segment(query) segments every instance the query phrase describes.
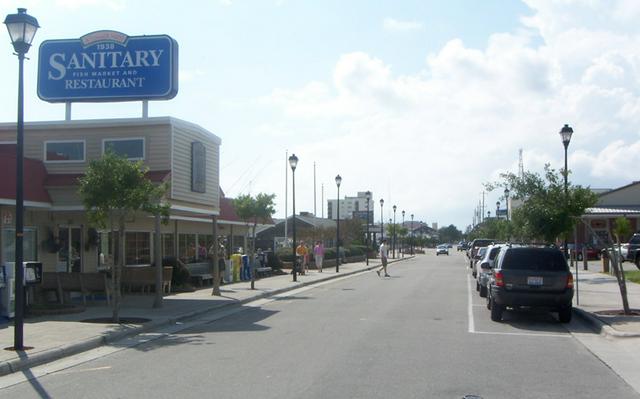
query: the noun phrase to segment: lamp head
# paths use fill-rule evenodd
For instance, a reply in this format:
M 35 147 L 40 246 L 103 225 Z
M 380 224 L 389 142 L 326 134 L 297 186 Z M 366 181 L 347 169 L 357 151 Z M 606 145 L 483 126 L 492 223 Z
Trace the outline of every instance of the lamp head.
M 566 148 L 569 144 L 573 133 L 573 129 L 567 124 L 565 124 L 559 133 L 561 136 L 562 141 Z
M 292 154 L 289 158 L 289 163 L 292 170 L 295 171 L 298 161 L 298 157 L 294 154 Z
M 335 180 L 337 187 L 340 187 L 342 180 L 341 176 L 338 174 L 335 178 Z
M 14 49 L 17 53 L 23 55 L 27 53 L 31 45 L 36 32 L 39 27 L 37 19 L 27 14 L 25 8 L 18 8 L 18 14 L 10 14 L 6 16 L 4 23 L 7 27 Z
M 384 202 L 384 201 L 381 197 L 380 201 L 379 201 L 381 206 L 383 206 Z

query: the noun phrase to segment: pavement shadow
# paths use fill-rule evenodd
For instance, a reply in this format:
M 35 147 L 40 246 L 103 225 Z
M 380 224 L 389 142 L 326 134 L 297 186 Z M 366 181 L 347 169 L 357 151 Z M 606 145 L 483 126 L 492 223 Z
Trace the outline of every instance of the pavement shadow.
M 192 327 L 176 333 L 176 335 L 188 335 L 203 336 L 203 334 L 226 332 L 255 332 L 264 331 L 272 328 L 260 323 L 280 311 L 254 307 L 248 307 L 241 312 L 233 314 L 233 317 L 227 317 Z
M 565 328 L 565 324 L 560 323 L 557 318 L 555 312 L 551 312 L 540 309 L 520 309 L 516 310 L 508 309 L 504 311 L 503 316 L 502 323 L 509 325 L 513 328 L 523 331 L 530 332 L 561 333 L 567 333 L 567 329 Z

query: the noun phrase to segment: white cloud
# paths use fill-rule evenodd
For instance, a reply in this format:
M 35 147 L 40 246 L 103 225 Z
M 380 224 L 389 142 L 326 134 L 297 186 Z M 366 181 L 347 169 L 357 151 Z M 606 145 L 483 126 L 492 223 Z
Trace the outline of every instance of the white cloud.
M 406 32 L 420 30 L 424 29 L 423 24 L 413 21 L 403 21 L 388 17 L 383 20 L 383 26 L 384 30 L 391 32 Z
M 634 166 L 640 162 L 640 42 L 640 30 L 631 24 L 621 28 L 619 10 L 633 3 L 622 1 L 612 8 L 606 6 L 610 1 L 584 0 L 527 0 L 535 14 L 524 22 L 525 28 L 538 30 L 543 40 L 532 40 L 531 30 L 492 34 L 484 48 L 470 48 L 459 39 L 452 39 L 436 52 L 428 55 L 423 69 L 414 74 L 396 75 L 388 63 L 363 52 L 344 54 L 335 61 L 332 83 L 312 82 L 298 89 L 277 89 L 263 102 L 281 109 L 289 118 L 279 129 L 298 132 L 300 136 L 316 138 L 298 143 L 298 153 L 305 153 L 306 159 L 332 159 L 332 167 L 342 175 L 347 193 L 371 188 L 378 197 L 401 197 L 402 205 L 430 220 L 449 224 L 451 218 L 462 228 L 460 209 L 469 209 L 469 217 L 482 189 L 482 183 L 494 179 L 502 171 L 517 171 L 518 149 L 524 148 L 525 168 L 539 172 L 547 162 L 555 169 L 562 168 L 563 150 L 558 132 L 564 123 L 572 124 L 575 132 L 570 148 L 571 180 L 580 185 L 615 187 L 638 178 Z M 349 177 L 370 176 L 361 179 L 348 189 Z M 375 172 L 363 172 L 373 161 Z M 302 182 L 301 189 L 312 190 L 311 184 Z

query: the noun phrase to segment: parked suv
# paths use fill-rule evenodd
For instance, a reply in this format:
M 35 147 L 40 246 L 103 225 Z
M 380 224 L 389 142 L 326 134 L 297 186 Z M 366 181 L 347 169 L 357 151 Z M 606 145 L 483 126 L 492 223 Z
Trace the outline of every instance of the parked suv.
M 630 239 L 628 245 L 627 255 L 626 259 L 634 263 L 639 270 L 640 268 L 640 233 L 635 233 Z
M 565 323 L 570 322 L 572 316 L 573 276 L 561 251 L 556 248 L 526 247 L 513 247 L 505 246 L 500 251 L 495 261 L 489 284 L 487 306 L 491 311 L 491 320 L 500 322 L 505 308 L 534 307 L 545 307 L 558 312 L 560 322 Z

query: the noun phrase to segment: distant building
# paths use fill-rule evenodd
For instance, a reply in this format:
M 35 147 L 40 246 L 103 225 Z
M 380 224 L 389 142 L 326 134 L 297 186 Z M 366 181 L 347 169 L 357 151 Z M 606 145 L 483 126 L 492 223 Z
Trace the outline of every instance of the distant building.
M 337 210 L 339 205 L 339 213 L 340 219 L 351 219 L 356 218 L 365 221 L 367 220 L 367 205 L 366 192 L 358 192 L 356 197 L 346 197 L 343 199 L 338 200 L 334 199 L 327 200 L 328 219 L 337 220 Z M 369 221 L 373 223 L 374 217 L 374 202 L 370 199 L 368 211 L 369 211 Z M 371 198 L 373 198 L 373 194 L 371 194 Z

